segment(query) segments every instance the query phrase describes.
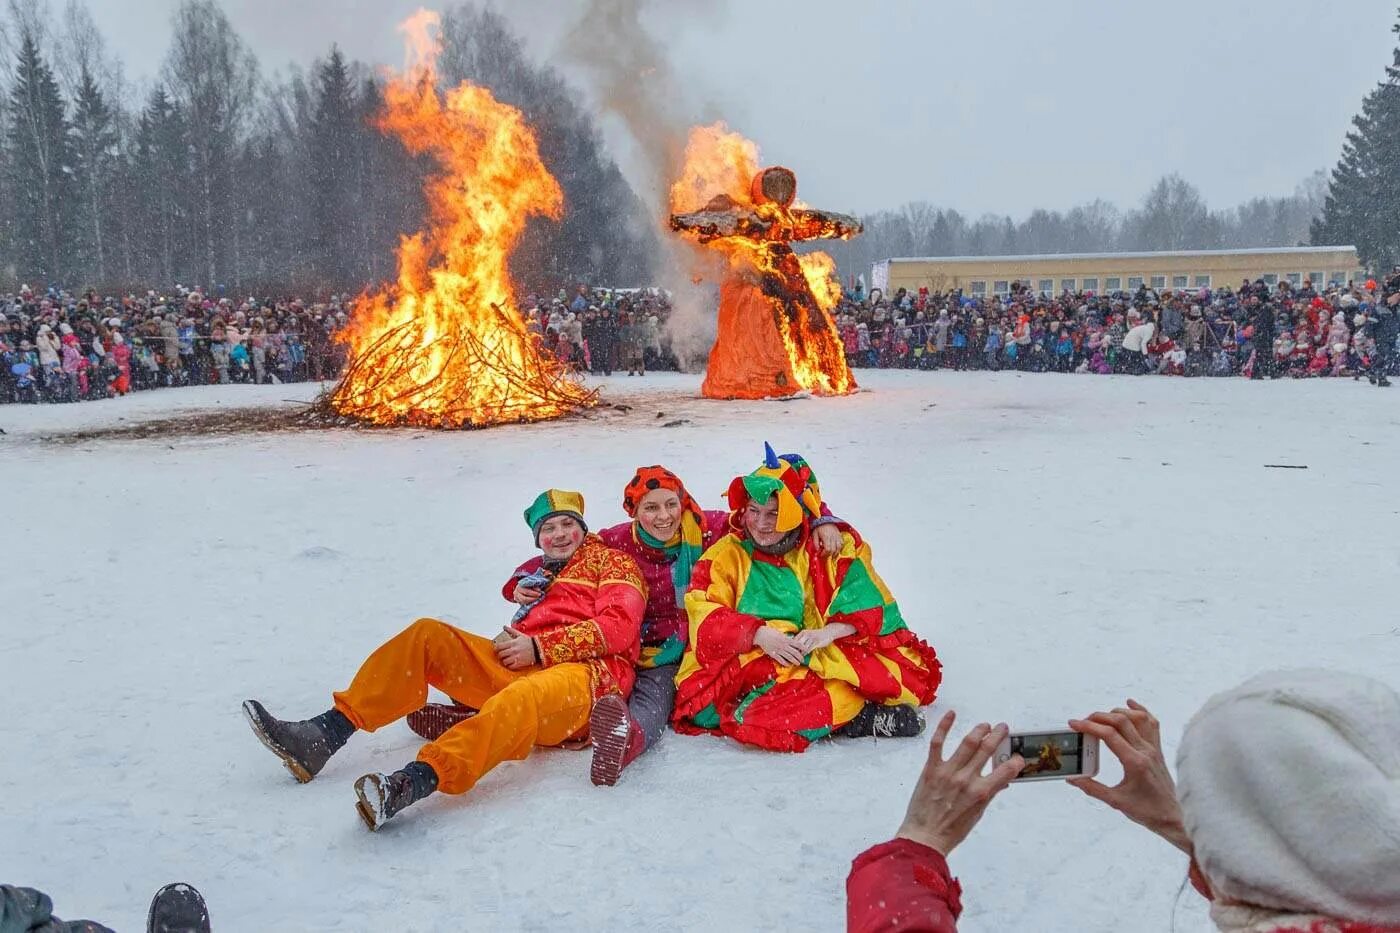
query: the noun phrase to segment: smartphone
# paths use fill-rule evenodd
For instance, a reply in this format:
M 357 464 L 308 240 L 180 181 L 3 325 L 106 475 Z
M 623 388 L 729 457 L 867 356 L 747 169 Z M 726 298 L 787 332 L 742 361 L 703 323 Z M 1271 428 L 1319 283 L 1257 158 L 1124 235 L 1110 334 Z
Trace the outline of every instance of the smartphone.
M 1012 782 L 1042 781 L 1079 777 L 1091 777 L 1097 774 L 1099 765 L 1099 738 L 1072 731 L 1039 731 L 1035 732 L 1013 732 L 1004 739 L 998 748 L 995 759 L 998 764 L 1007 761 L 1012 755 L 1020 754 L 1027 765 Z

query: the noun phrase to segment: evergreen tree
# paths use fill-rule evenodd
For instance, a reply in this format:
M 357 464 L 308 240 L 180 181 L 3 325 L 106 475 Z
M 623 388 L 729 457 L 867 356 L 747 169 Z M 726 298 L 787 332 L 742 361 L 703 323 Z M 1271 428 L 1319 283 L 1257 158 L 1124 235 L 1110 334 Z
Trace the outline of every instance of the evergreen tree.
M 650 279 L 650 264 L 656 248 L 656 223 L 606 153 L 595 122 L 554 68 L 531 65 L 520 42 L 499 13 L 465 4 L 450 10 L 443 20 L 443 54 L 439 62 L 440 77 L 450 85 L 464 79 L 489 87 L 497 98 L 520 109 L 537 134 L 541 159 L 559 182 L 565 196 L 564 217 L 559 223 L 537 218 L 530 223 L 513 260 L 513 272 L 519 280 L 530 283 L 588 281 L 604 284 L 637 284 Z
M 14 262 L 21 277 L 36 275 L 42 285 L 61 281 L 71 255 L 70 213 L 72 208 L 73 151 L 65 105 L 51 68 L 44 60 L 32 34 L 23 35 L 10 102 L 9 163 L 11 190 L 14 195 Z
M 315 86 L 315 113 L 310 127 L 309 164 L 311 195 L 311 240 L 315 255 L 315 265 L 318 276 L 340 287 L 357 283 L 354 255 L 357 219 L 361 209 L 355 198 L 357 158 L 362 142 L 359 138 L 365 128 L 356 120 L 354 90 L 344 58 L 338 47 L 333 46 L 329 58 L 317 70 Z
M 928 247 L 928 255 L 936 257 L 950 256 L 954 254 L 956 246 L 953 228 L 947 211 L 939 210 L 930 232 Z
M 1400 174 L 1400 46 L 1393 53 L 1391 64 L 1386 69 L 1386 78 L 1363 99 L 1361 110 L 1353 119 L 1353 128 L 1347 135 L 1340 160 L 1333 171 L 1322 214 L 1311 226 L 1311 242 L 1316 245 L 1354 244 L 1363 263 L 1378 269 L 1400 261 Z M 1391 30 L 1400 35 L 1400 23 Z
M 157 86 L 149 97 L 138 124 L 131 170 L 134 198 L 139 226 L 133 237 L 135 266 L 146 280 L 169 284 L 177 280 L 180 268 L 189 269 L 188 239 L 181 234 L 187 222 L 186 195 L 190 188 L 184 122 L 164 87 Z
M 86 275 L 91 282 L 108 283 L 111 226 L 118 218 L 114 205 L 116 175 L 119 164 L 117 117 L 88 67 L 82 66 L 74 105 L 73 128 L 75 163 L 74 179 L 76 188 L 75 223 L 76 268 Z
M 374 122 L 384 107 L 383 90 L 373 77 L 363 82 L 356 101 L 357 159 L 353 182 L 354 198 L 361 220 L 357 226 L 356 267 L 349 284 L 392 280 L 396 272 L 396 251 L 400 236 L 421 228 L 427 212 L 422 184 L 430 167 L 427 160 L 414 158 L 392 134 L 380 133 Z
M 245 146 L 239 157 L 238 170 L 240 177 L 258 178 L 261 182 L 242 192 L 239 215 L 241 260 L 238 284 L 250 291 L 273 291 L 301 285 L 297 226 L 288 222 L 288 206 L 294 199 L 288 188 L 296 179 L 286 148 L 273 133 L 260 133 Z

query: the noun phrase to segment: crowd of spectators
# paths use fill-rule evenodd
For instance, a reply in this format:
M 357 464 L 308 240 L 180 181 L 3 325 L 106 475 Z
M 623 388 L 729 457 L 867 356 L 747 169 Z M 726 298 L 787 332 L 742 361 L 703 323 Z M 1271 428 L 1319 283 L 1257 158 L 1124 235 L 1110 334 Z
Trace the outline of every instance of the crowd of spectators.
M 131 391 L 200 384 L 291 382 L 332 378 L 343 363 L 343 353 L 332 335 L 347 322 L 340 300 L 310 305 L 296 299 L 276 300 L 209 298 L 197 291 L 180 288 L 167 297 L 151 292 L 119 298 L 69 294 L 55 288 L 38 295 L 26 286 L 17 294 L 0 298 L 0 402 L 73 402 L 125 395 Z
M 1363 376 L 1382 386 L 1396 373 L 1400 276 L 1399 266 L 1387 278 L 1325 288 L 1245 281 L 1236 289 L 1061 294 L 1052 297 L 1013 282 L 1008 295 L 972 296 L 961 292 L 899 291 L 890 296 L 857 288 L 842 298 L 834 314 L 849 364 L 855 368 L 888 368 L 1272 377 Z M 334 296 L 323 304 L 293 298 L 233 300 L 179 287 L 167 297 L 153 292 L 119 298 L 52 290 L 39 295 L 28 288 L 0 299 L 0 402 L 70 402 L 113 397 L 137 390 L 220 383 L 271 383 L 334 379 L 344 363 L 344 349 L 334 336 L 347 322 L 346 302 Z M 580 285 L 573 294 L 528 295 L 520 306 L 527 327 L 561 364 L 598 375 L 678 368 L 666 325 L 672 311 L 670 296 L 662 289 L 595 289 Z
M 854 367 L 935 369 L 939 368 L 1106 374 L 1115 373 L 1197 376 L 1366 376 L 1379 385 L 1395 372 L 1400 269 L 1380 283 L 1374 280 L 1316 291 L 1310 283 L 1297 288 L 1284 281 L 1273 289 L 1261 280 L 1242 282 L 1238 289 L 1157 291 L 1144 287 L 1133 292 L 1041 294 L 1020 283 L 1012 283 L 1009 294 L 986 297 L 902 289 L 888 298 L 875 289 L 867 297 L 858 286 L 836 309 L 837 324 L 849 363 Z
M 94 293 L 71 294 L 55 288 L 39 295 L 25 286 L 17 294 L 0 297 L 0 402 L 73 402 L 121 396 L 133 391 L 179 386 L 235 383 L 266 384 L 335 379 L 344 363 L 344 348 L 334 336 L 347 322 L 347 302 L 333 295 L 326 303 L 308 303 L 299 299 L 215 298 L 178 286 L 173 293 L 101 297 Z M 570 367 L 599 374 L 678 368 L 662 326 L 672 310 L 667 294 L 660 289 L 613 290 L 579 287 L 573 297 L 562 291 L 554 298 L 530 296 L 521 304 L 527 328 L 540 339 L 545 350 Z
M 599 375 L 611 375 L 614 370 L 632 375 L 644 375 L 648 369 L 678 369 L 664 325 L 672 312 L 670 297 L 664 290 L 654 288 L 636 289 L 592 290 L 580 284 L 572 296 L 562 289 L 552 298 L 529 295 L 523 305 L 529 329 L 540 336 L 545 350 L 567 366 Z

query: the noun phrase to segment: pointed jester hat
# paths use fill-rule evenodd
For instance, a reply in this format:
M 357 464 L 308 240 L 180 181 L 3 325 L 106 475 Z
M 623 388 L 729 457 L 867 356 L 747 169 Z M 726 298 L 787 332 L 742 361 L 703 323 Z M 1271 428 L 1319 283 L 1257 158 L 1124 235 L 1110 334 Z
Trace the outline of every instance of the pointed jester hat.
M 765 442 L 765 458 L 763 464 L 749 474 L 737 477 L 731 483 L 728 490 L 728 500 L 731 510 L 738 512 L 743 510 L 751 500 L 761 503 L 776 495 L 778 508 L 776 530 L 785 533 L 802 525 L 806 520 L 817 517 L 822 512 L 819 484 L 810 467 L 799 454 L 776 455 L 770 445 Z

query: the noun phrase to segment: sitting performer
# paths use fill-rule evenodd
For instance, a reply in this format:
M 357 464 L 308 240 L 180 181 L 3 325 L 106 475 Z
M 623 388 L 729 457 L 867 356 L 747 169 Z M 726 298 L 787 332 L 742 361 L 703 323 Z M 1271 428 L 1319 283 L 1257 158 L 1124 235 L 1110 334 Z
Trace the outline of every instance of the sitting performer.
M 647 585 L 647 602 L 641 629 L 641 656 L 637 665 L 636 682 L 629 702 L 614 694 L 596 701 L 589 724 L 592 749 L 591 781 L 598 785 L 615 785 L 623 769 L 659 740 L 671 718 L 675 693 L 675 678 L 686 643 L 688 623 L 683 601 L 694 567 L 704 551 L 728 532 L 728 512 L 702 510 L 678 476 L 660 465 L 639 467 L 622 492 L 622 508 L 631 519 L 598 532 L 604 543 L 635 558 Z M 430 740 L 476 712 L 468 707 L 431 704 L 407 717 L 411 729 Z M 839 520 L 827 513 L 823 504 L 823 516 L 812 523 L 820 552 L 836 555 L 844 545 Z M 534 580 L 517 576 L 506 582 L 504 598 L 526 606 L 542 595 Z
M 639 651 L 639 629 L 647 594 L 637 563 L 586 532 L 582 495 L 551 489 L 538 497 L 524 515 L 542 553 L 517 569 L 516 577 L 536 580 L 540 598 L 520 608 L 513 623 L 493 641 L 432 619 L 420 619 L 371 654 L 346 690 L 333 694 L 334 708 L 312 719 L 292 723 L 274 718 L 255 700 L 246 701 L 243 708 L 258 738 L 281 759 L 298 781 L 309 782 L 356 730 L 374 731 L 422 707 L 430 685 L 478 711 L 421 748 L 416 760 L 393 774 L 367 774 L 355 782 L 358 812 L 371 830 L 434 790 L 460 795 L 502 761 L 526 758 L 535 745 L 555 745 L 586 736 L 590 712 L 599 697 L 631 694 Z
M 686 601 L 690 627 L 689 644 L 678 674 L 673 726 L 680 732 L 714 732 L 771 750 L 802 751 L 812 741 L 834 733 L 850 736 L 914 736 L 923 730 L 923 719 L 916 707 L 933 703 L 942 670 L 933 649 L 907 629 L 898 606 L 873 567 L 870 548 L 853 529 L 843 528 L 843 547 L 837 556 L 821 556 L 811 540 L 810 527 L 821 506 L 819 486 L 809 466 L 797 456 L 780 459 L 767 447 L 765 463 L 749 475 L 736 478 L 729 488 L 730 532 L 706 552 L 695 567 Z

